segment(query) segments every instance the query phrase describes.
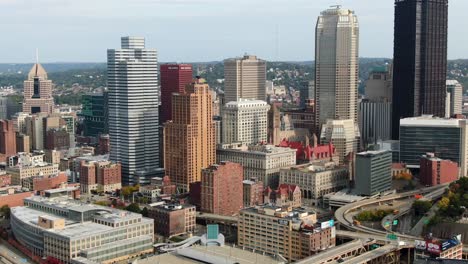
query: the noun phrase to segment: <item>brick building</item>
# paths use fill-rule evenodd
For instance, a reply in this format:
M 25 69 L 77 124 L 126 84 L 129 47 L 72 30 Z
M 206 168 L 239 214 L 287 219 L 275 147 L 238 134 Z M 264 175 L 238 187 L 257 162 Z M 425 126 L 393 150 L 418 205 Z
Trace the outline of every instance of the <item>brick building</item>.
M 100 135 L 99 139 L 98 154 L 102 155 L 107 154 L 110 152 L 110 142 L 109 135 L 107 134 L 103 134 L 105 135 Z
M 58 175 L 54 176 L 36 177 L 30 178 L 32 185 L 29 189 L 38 192 L 46 190 L 59 188 L 68 183 L 68 178 L 65 172 L 60 172 Z M 23 186 L 24 188 L 24 183 Z
M 62 129 L 58 130 L 56 129 L 52 129 L 47 131 L 46 136 L 46 144 L 45 148 L 49 150 L 58 149 L 68 149 L 70 146 L 70 136 L 68 132 L 66 130 Z
M 445 160 L 435 157 L 434 153 L 428 153 L 422 156 L 420 160 L 420 180 L 421 184 L 426 185 L 433 186 L 452 182 L 458 180 L 459 170 L 457 163 L 449 160 Z
M 109 161 L 87 161 L 83 160 L 80 164 L 80 180 L 81 192 L 85 193 L 89 193 L 93 190 L 107 192 L 114 191 L 121 188 L 121 167 L 120 163 L 113 163 Z
M 0 120 L 0 162 L 5 162 L 7 157 L 10 156 L 15 155 L 17 151 L 16 150 L 16 135 L 14 129 L 13 121 L 9 120 Z
M 11 175 L 7 174 L 2 174 L 4 175 L 0 175 L 0 187 L 4 187 L 10 185 L 11 185 Z
M 244 180 L 243 183 L 243 201 L 244 207 L 251 207 L 257 205 L 263 204 L 264 202 L 264 193 L 263 182 L 259 181 L 251 180 Z
M 299 187 L 295 185 L 281 184 L 280 185 L 277 190 L 274 190 L 269 187 L 266 188 L 264 192 L 264 202 L 272 204 L 278 206 L 278 207 L 289 206 L 294 208 L 302 206 L 301 197 L 301 191 Z
M 195 232 L 195 221 L 196 213 L 195 206 L 187 205 L 177 205 L 171 204 L 169 205 L 163 205 L 154 207 L 149 210 L 149 217 L 154 219 L 155 232 L 165 237 L 169 237 L 182 234 L 191 233 Z
M 218 165 L 213 165 L 206 169 L 202 170 L 201 193 L 201 211 L 221 215 L 231 216 L 236 215 L 243 206 L 243 168 L 241 164 L 230 162 L 222 162 Z
M 11 208 L 14 207 L 19 206 L 23 206 L 24 204 L 23 199 L 29 197 L 33 196 L 33 192 L 22 192 L 20 187 L 19 186 L 13 187 L 8 187 L 0 188 L 0 208 L 6 205 Z

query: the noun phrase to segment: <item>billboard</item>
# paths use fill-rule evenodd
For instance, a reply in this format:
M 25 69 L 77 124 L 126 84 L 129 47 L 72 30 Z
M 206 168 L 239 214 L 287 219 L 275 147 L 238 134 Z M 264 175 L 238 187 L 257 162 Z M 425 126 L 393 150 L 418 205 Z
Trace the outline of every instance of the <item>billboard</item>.
M 444 251 L 445 251 L 453 247 L 458 245 L 459 243 L 460 242 L 455 239 L 450 239 L 448 240 L 443 242 L 441 246 L 441 250 Z
M 419 250 L 426 250 L 426 241 L 419 240 L 415 240 L 415 248 Z
M 427 241 L 427 251 L 434 254 L 440 254 L 441 252 L 441 246 L 437 243 Z
M 321 223 L 321 229 L 325 229 L 331 227 L 335 226 L 334 225 L 334 220 L 332 219 L 328 221 L 326 221 Z

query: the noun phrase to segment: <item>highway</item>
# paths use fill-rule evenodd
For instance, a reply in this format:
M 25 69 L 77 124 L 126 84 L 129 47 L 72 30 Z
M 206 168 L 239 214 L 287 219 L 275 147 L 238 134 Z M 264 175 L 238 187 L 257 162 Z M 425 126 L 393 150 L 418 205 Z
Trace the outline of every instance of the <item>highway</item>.
M 0 263 L 4 263 L 11 264 L 11 263 L 16 264 L 20 264 L 31 263 L 31 262 L 18 252 L 9 245 L 4 241 L 0 239 Z
M 363 248 L 364 245 L 362 241 L 358 239 L 330 249 L 320 253 L 296 262 L 298 264 L 319 264 L 328 263 L 333 260 L 339 258 L 339 256 L 350 253 L 354 251 L 358 251 Z
M 397 250 L 398 246 L 390 244 L 384 246 L 362 254 L 344 261 L 342 264 L 355 264 L 368 263 L 369 261 L 385 255 L 391 252 Z

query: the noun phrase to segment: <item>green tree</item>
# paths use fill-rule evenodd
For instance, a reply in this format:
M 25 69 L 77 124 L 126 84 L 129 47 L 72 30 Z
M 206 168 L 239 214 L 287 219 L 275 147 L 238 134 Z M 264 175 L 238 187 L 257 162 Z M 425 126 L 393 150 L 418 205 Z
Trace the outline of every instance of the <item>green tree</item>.
M 141 213 L 141 210 L 138 204 L 136 203 L 132 203 L 126 207 L 125 210 L 132 212 L 139 213 Z
M 426 213 L 431 209 L 432 205 L 433 204 L 429 201 L 416 200 L 413 204 L 412 207 L 413 211 L 414 209 L 415 214 L 420 216 L 425 214 Z
M 141 210 L 141 213 L 144 217 L 148 217 L 149 213 L 147 208 L 145 207 Z
M 5 205 L 0 208 L 0 212 L 7 220 L 8 218 L 9 220 L 10 216 L 11 211 L 9 206 L 7 205 Z

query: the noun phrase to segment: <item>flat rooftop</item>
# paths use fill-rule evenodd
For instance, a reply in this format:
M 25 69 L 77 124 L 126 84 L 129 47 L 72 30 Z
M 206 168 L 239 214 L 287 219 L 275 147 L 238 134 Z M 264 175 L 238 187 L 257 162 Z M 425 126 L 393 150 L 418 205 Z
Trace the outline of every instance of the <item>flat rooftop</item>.
M 264 263 L 278 264 L 285 263 L 285 261 L 277 260 L 269 256 L 255 253 L 239 248 L 227 246 L 208 246 L 208 247 L 197 245 L 191 246 L 193 247 L 186 248 L 170 253 L 155 256 L 145 259 L 139 259 L 137 263 L 142 264 L 167 263 L 188 264 L 201 263 L 224 264 L 232 264 L 237 263 L 241 264 Z

